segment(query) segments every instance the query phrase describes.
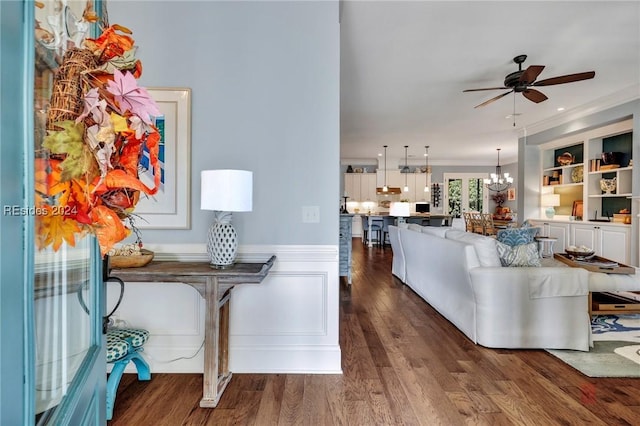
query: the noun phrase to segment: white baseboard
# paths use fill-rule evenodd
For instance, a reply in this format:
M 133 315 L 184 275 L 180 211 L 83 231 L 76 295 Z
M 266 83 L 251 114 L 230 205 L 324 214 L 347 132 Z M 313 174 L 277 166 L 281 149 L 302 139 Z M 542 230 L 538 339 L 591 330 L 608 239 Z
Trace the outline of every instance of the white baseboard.
M 234 347 L 230 349 L 231 354 L 230 371 L 238 373 L 324 374 L 342 374 L 341 365 L 341 355 L 340 346 L 264 346 Z

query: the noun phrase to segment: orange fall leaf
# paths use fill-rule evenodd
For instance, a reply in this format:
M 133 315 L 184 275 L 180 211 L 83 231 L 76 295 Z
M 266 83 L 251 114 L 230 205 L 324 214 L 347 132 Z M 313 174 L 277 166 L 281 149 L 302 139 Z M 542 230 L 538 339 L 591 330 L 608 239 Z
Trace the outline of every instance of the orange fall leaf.
M 117 214 L 106 206 L 97 206 L 91 210 L 90 215 L 94 225 L 94 231 L 99 243 L 102 256 L 103 256 L 118 242 L 127 237 L 130 232 L 123 224 Z

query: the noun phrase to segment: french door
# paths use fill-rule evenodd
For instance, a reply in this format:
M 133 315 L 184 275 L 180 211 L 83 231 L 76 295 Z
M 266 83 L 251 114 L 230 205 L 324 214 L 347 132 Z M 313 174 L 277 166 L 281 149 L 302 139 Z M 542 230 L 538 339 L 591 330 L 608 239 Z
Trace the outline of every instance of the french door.
M 102 264 L 96 239 L 91 235 L 76 234 L 73 241 L 56 241 L 42 244 L 47 237 L 41 230 L 42 221 L 53 220 L 40 207 L 46 194 L 40 187 L 50 171 L 42 166 L 46 152 L 42 145 L 54 76 L 59 63 L 71 41 L 77 42 L 83 35 L 92 36 L 91 25 L 81 20 L 88 1 L 62 0 L 18 1 L 0 1 L 1 61 L 2 84 L 1 99 L 2 127 L 0 132 L 2 187 L 0 198 L 3 207 L 1 240 L 2 302 L 2 367 L 0 425 L 105 425 L 106 385 L 106 362 L 102 324 L 104 294 Z
M 488 177 L 486 173 L 444 173 L 444 206 L 446 213 L 451 214 L 453 218 L 458 218 L 462 217 L 462 213 L 470 211 L 486 212 L 488 203 L 488 192 L 483 183 L 483 179 Z

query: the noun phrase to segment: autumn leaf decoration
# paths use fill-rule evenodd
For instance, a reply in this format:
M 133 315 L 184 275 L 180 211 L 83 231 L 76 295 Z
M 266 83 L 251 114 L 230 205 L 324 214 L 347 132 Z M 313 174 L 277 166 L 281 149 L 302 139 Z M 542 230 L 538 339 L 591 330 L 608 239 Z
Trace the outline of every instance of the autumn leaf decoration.
M 36 217 L 36 244 L 41 249 L 51 246 L 56 251 L 65 242 L 71 246 L 75 244 L 76 234 L 90 232 L 96 235 L 103 255 L 130 234 L 133 223 L 131 218 L 141 193 L 151 195 L 157 192 L 160 180 L 158 157 L 160 135 L 152 119 L 162 114 L 146 89 L 138 86 L 136 79 L 141 76 L 142 64 L 135 57 L 135 46 L 129 30 L 117 24 L 105 29 L 100 38 L 84 40 L 84 48 L 95 57 L 99 67 L 82 75 L 84 109 L 75 119 L 54 122 L 56 128 L 50 129 L 41 144 L 45 154 L 36 159 L 35 172 L 36 205 L 39 213 Z M 143 150 L 149 157 L 154 186 L 150 188 L 141 181 L 138 174 Z

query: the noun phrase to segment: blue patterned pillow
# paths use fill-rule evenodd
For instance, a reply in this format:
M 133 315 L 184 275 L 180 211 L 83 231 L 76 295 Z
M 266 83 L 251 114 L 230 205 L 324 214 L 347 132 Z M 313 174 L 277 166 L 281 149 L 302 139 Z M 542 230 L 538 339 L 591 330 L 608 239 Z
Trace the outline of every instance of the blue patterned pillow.
M 540 267 L 541 265 L 538 249 L 536 243 L 532 243 L 510 246 L 496 241 L 496 245 L 498 253 L 502 266 L 511 267 Z
M 497 240 L 502 243 L 512 246 L 518 246 L 516 245 L 527 244 L 533 242 L 536 235 L 540 229 L 539 227 L 528 227 L 524 228 L 510 228 L 499 230 L 497 234 Z

